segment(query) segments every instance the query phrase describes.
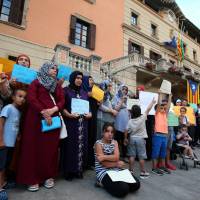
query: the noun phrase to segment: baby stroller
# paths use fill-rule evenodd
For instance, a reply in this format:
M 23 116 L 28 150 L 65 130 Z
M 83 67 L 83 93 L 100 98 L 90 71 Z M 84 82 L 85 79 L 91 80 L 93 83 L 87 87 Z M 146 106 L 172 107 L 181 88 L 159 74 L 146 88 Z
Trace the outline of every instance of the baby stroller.
M 189 170 L 188 163 L 188 162 L 185 157 L 183 153 L 184 149 L 184 147 L 180 146 L 176 143 L 175 144 L 175 151 L 178 155 L 181 160 L 179 162 L 179 168 L 181 169 L 185 169 L 187 172 Z

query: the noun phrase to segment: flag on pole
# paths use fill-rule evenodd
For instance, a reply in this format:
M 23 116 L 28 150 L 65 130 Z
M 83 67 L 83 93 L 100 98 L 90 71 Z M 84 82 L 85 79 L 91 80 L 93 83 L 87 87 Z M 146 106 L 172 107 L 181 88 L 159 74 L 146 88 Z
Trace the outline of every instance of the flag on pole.
M 177 42 L 177 49 L 180 62 L 181 61 L 185 60 L 184 59 L 184 52 L 185 54 L 184 49 L 184 45 L 183 41 L 181 37 L 181 36 L 180 32 L 178 35 Z

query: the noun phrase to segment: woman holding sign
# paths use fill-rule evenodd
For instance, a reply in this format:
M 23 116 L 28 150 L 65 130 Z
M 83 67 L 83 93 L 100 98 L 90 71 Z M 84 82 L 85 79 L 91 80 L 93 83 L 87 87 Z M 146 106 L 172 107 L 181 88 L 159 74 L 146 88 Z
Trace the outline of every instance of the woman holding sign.
M 83 178 L 83 171 L 86 164 L 87 154 L 88 129 L 88 119 L 91 118 L 91 114 L 89 111 L 89 105 L 87 111 L 81 112 L 87 107 L 80 104 L 76 106 L 80 109 L 74 113 L 73 109 L 75 108 L 74 102 L 82 102 L 76 100 L 83 100 L 84 105 L 86 105 L 88 99 L 88 95 L 82 88 L 82 83 L 83 75 L 81 71 L 75 71 L 70 74 L 69 83 L 70 83 L 68 87 L 64 88 L 65 98 L 65 108 L 63 112 L 65 122 L 68 134 L 68 137 L 62 141 L 61 146 L 61 167 L 63 171 L 66 180 L 71 180 L 74 178 Z
M 63 90 L 59 84 L 57 84 L 56 75 L 57 77 L 57 67 L 54 63 L 46 62 L 42 66 L 37 75 L 37 79 L 33 81 L 29 87 L 28 92 L 27 100 L 28 104 L 23 126 L 21 142 L 21 148 L 18 169 L 17 179 L 18 183 L 29 185 L 28 190 L 31 191 L 37 191 L 39 188 L 39 184 L 43 183 L 46 188 L 52 188 L 54 185 L 54 178 L 57 174 L 58 158 L 58 152 L 60 132 L 60 128 L 53 129 L 46 132 L 42 132 L 42 120 L 45 120 L 48 126 L 52 125 L 53 126 L 52 122 L 54 117 L 59 116 L 59 110 L 62 110 L 64 103 L 64 95 Z

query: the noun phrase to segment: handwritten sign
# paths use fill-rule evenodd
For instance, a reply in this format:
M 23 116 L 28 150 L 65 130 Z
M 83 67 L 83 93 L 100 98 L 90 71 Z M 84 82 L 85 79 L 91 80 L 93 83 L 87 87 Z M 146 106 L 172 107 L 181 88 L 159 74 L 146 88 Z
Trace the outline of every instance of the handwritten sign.
M 104 91 L 100 89 L 100 88 L 95 85 L 94 85 L 92 89 L 92 97 L 98 101 L 99 101 L 99 102 L 103 100 L 104 96 Z
M 194 111 L 192 107 L 186 107 L 187 111 L 186 112 L 186 116 L 188 117 L 190 124 L 191 124 L 195 125 L 196 123 L 196 119 L 194 113 Z M 181 106 L 174 106 L 174 112 L 178 117 L 180 114 L 180 110 Z
M 72 98 L 71 105 L 71 113 L 76 113 L 81 115 L 89 113 L 89 102 L 85 100 L 74 98 Z
M 29 84 L 34 80 L 35 80 L 37 76 L 37 72 L 33 69 L 29 68 L 16 64 L 15 63 L 12 73 L 11 78 L 15 78 L 16 80 L 17 81 L 22 83 Z
M 73 72 L 73 69 L 71 67 L 63 65 L 59 65 L 58 68 L 58 73 L 57 78 L 59 79 L 64 78 L 64 80 L 68 81 L 71 73 Z
M 52 124 L 50 125 L 49 126 L 45 120 L 43 120 L 41 121 L 42 125 L 42 132 L 45 132 L 59 128 L 61 128 L 61 121 L 59 116 L 55 116 L 57 117 L 52 117 Z
M 160 90 L 161 92 L 167 94 L 171 94 L 171 82 L 167 81 L 168 80 L 163 80 L 161 85 Z
M 128 98 L 127 101 L 127 109 L 130 110 L 131 110 L 133 105 L 139 105 L 140 107 L 140 103 L 139 99 L 132 99 Z
M 3 71 L 3 64 L 0 64 L 0 73 L 4 72 Z
M 156 93 L 148 92 L 140 91 L 139 93 L 139 97 L 141 109 L 141 113 L 144 114 L 147 108 L 151 102 L 152 102 L 152 101 L 154 97 L 157 103 L 158 99 L 158 94 Z M 149 113 L 149 115 L 155 115 L 155 112 L 154 105 Z

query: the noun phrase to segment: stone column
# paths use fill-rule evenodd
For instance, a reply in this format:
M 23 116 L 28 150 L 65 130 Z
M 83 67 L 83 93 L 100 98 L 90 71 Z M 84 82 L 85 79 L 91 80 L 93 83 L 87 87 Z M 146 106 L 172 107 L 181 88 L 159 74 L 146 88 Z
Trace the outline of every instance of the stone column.
M 53 60 L 58 64 L 69 65 L 70 61 L 70 57 L 69 53 L 70 51 L 70 47 L 69 47 L 65 45 L 61 44 L 58 43 L 58 45 L 57 43 L 54 49 L 55 53 Z
M 96 83 L 100 83 L 101 82 L 100 67 L 100 63 L 101 57 L 96 55 L 92 55 L 89 57 L 91 60 L 90 75 L 93 77 Z

